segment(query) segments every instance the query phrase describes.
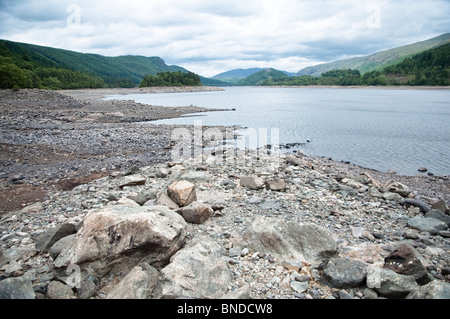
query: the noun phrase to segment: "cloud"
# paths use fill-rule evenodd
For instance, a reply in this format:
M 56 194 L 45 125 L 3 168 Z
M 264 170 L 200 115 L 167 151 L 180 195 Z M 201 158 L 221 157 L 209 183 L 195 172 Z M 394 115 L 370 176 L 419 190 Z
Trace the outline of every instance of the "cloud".
M 0 2 L 0 38 L 110 56 L 128 54 L 163 57 L 167 63 L 180 65 L 203 75 L 210 76 L 234 68 L 261 67 L 273 67 L 295 72 L 306 66 L 353 56 L 364 55 L 397 46 L 424 40 L 449 31 L 450 23 L 446 14 L 450 11 L 450 2 L 437 0 L 407 1 L 369 0 L 365 1 L 349 0 L 330 1 L 278 0 L 250 0 L 246 1 L 228 0 L 154 0 L 150 1 L 132 0 L 123 1 L 51 0 L 44 1 L 22 0 L 15 1 L 5 0 Z

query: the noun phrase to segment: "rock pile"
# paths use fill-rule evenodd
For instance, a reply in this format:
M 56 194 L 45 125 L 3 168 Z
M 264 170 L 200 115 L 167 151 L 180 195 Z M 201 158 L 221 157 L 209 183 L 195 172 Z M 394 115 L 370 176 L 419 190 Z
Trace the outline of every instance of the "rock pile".
M 355 176 L 338 176 L 322 169 L 320 160 L 306 156 L 259 154 L 255 151 L 238 151 L 237 157 L 245 164 L 236 165 L 236 159 L 224 159 L 220 153 L 186 161 L 136 168 L 125 173 L 116 172 L 87 184 L 54 194 L 31 210 L 27 208 L 4 216 L 0 221 L 0 298 L 90 298 L 105 299 L 190 298 L 368 299 L 375 298 L 450 298 L 450 236 L 447 204 L 437 199 L 418 199 L 413 190 L 395 180 L 382 183 L 367 173 Z

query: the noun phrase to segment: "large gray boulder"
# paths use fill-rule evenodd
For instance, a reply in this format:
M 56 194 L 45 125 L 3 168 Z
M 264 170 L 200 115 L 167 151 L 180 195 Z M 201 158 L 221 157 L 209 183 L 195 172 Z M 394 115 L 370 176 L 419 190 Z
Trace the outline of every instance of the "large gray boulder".
M 421 286 L 412 291 L 405 299 L 450 299 L 450 284 L 446 282 L 435 280 L 424 286 Z
M 390 269 L 380 268 L 369 268 L 367 276 L 367 286 L 373 289 L 380 295 L 387 298 L 398 299 L 402 299 L 409 295 L 413 291 L 419 287 L 415 280 L 413 276 L 409 276 L 398 274 Z
M 246 247 L 251 250 L 273 255 L 283 260 L 290 259 L 309 262 L 314 262 L 333 257 L 338 253 L 337 244 L 330 232 L 314 224 L 301 224 L 294 222 L 289 222 L 279 219 L 264 217 L 257 217 L 244 233 L 241 240 L 235 244 L 238 246 Z
M 357 260 L 346 259 L 340 258 L 330 258 L 325 264 L 323 268 L 323 272 L 324 276 L 331 285 L 335 288 L 355 288 L 365 284 L 368 266 L 362 262 Z
M 82 271 L 101 277 L 116 267 L 121 271 L 131 270 L 139 261 L 147 261 L 151 266 L 160 267 L 166 265 L 171 256 L 183 246 L 185 241 L 187 224 L 181 216 L 164 206 L 140 207 L 134 207 L 123 205 L 110 207 L 89 213 L 85 219 L 83 225 L 70 245 L 61 252 L 54 263 L 55 267 L 63 269 L 71 265 L 78 265 Z
M 30 280 L 23 277 L 17 277 L 13 278 L 10 278 L 0 281 L 0 299 L 35 299 L 35 293 L 32 286 L 32 282 Z
M 190 246 L 182 249 L 175 254 L 171 259 L 170 264 L 160 271 L 163 277 L 162 294 L 162 298 L 170 299 L 184 297 L 202 299 L 216 299 L 221 297 L 226 294 L 228 285 L 231 279 L 231 273 L 224 257 L 224 252 L 220 245 L 208 238 L 199 237 Z

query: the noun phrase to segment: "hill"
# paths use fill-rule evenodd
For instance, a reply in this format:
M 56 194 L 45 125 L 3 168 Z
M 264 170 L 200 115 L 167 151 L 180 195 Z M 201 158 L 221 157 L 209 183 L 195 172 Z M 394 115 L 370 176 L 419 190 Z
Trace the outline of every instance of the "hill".
M 256 73 L 254 73 L 244 79 L 241 80 L 237 82 L 237 85 L 242 86 L 256 86 L 268 81 L 272 81 L 278 79 L 284 79 L 289 77 L 282 71 L 276 70 L 271 68 L 269 69 L 265 69 Z
M 129 56 L 109 57 L 96 54 L 89 54 L 60 49 L 3 40 L 0 40 L 0 45 L 1 49 L 0 56 L 13 58 L 15 64 L 24 64 L 28 58 L 36 67 L 64 69 L 74 71 L 93 76 L 103 79 L 107 86 L 114 87 L 128 87 L 138 85 L 146 75 L 155 75 L 161 72 L 173 72 L 180 71 L 188 74 L 189 71 L 181 67 L 172 65 L 167 65 L 164 60 L 159 57 Z
M 351 69 L 360 71 L 362 74 L 376 70 L 381 70 L 386 67 L 393 65 L 402 61 L 406 58 L 422 52 L 445 44 L 450 43 L 450 33 L 447 33 L 440 36 L 424 41 L 387 50 L 363 57 L 357 57 L 349 59 L 322 64 L 305 68 L 297 73 L 298 76 L 305 75 L 319 76 L 328 71 L 340 69 L 342 70 Z
M 254 68 L 244 69 L 240 68 L 242 69 L 236 69 L 221 73 L 212 77 L 212 79 L 214 79 L 226 82 L 233 84 L 237 84 L 240 81 L 256 73 L 267 70 L 267 68 Z M 285 71 L 280 71 L 286 74 L 285 75 L 289 76 L 296 75 Z

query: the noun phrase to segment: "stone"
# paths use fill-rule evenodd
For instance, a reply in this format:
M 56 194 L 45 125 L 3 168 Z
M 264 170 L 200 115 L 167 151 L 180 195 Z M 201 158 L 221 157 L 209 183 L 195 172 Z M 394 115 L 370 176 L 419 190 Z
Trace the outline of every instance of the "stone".
M 62 238 L 59 240 L 54 244 L 53 244 L 49 250 L 49 253 L 53 260 L 57 260 L 56 259 L 63 249 L 64 249 L 71 244 L 70 243 L 75 239 L 76 234 L 73 234 Z
M 0 281 L 0 299 L 35 299 L 35 292 L 34 292 L 31 280 L 21 277 L 15 277 L 13 278 L 8 278 Z
M 59 281 L 53 280 L 55 281 L 51 281 L 47 287 L 47 290 L 46 295 L 48 299 L 75 299 L 75 294 L 71 287 Z
M 147 263 L 142 263 L 134 268 L 107 294 L 106 299 L 135 299 L 139 300 L 150 299 L 158 299 L 160 292 L 158 291 L 159 287 L 159 272 L 153 267 Z
M 382 197 L 386 200 L 396 201 L 398 202 L 402 200 L 403 198 L 402 196 L 396 193 L 390 192 L 386 192 L 382 194 Z
M 130 270 L 139 262 L 144 261 L 155 267 L 161 267 L 167 264 L 169 258 L 183 246 L 186 238 L 186 230 L 187 224 L 181 216 L 164 206 L 144 207 L 133 207 L 121 205 L 102 209 L 89 213 L 84 220 L 83 225 L 70 245 L 61 252 L 54 263 L 56 268 L 62 270 L 70 265 L 79 265 L 84 276 L 90 275 L 101 277 L 107 273 L 116 269 L 123 271 Z
M 397 273 L 405 275 L 409 275 L 414 277 L 417 283 L 421 284 L 425 284 L 430 281 L 427 270 L 421 261 L 423 259 L 419 252 L 413 247 L 406 244 L 402 244 L 398 247 L 385 258 L 384 268 L 392 270 Z
M 221 297 L 219 298 L 221 299 L 234 300 L 244 299 L 249 300 L 251 299 L 251 286 L 247 284 L 244 284 L 241 288 L 235 289 L 235 290 L 228 293 Z
M 400 204 L 407 207 L 413 206 L 419 208 L 421 212 L 425 214 L 429 212 L 431 209 L 430 205 L 429 205 L 421 199 L 415 198 L 413 199 L 409 198 L 401 201 Z
M 193 241 L 190 246 L 182 249 L 175 254 L 171 259 L 169 265 L 162 269 L 161 273 L 163 277 L 162 292 L 162 298 L 167 298 L 171 299 L 183 297 L 202 299 L 217 299 L 223 297 L 227 291 L 228 285 L 231 280 L 231 274 L 224 256 L 221 246 L 213 241 L 208 237 L 200 237 Z
M 193 202 L 197 201 L 196 190 L 195 185 L 187 181 L 182 180 L 173 183 L 169 186 L 167 190 L 167 194 L 179 207 L 183 207 L 187 206 Z
M 271 179 L 266 181 L 265 183 L 266 187 L 268 190 L 277 191 L 285 191 L 287 187 L 285 180 L 278 178 L 274 179 Z
M 142 175 L 138 174 L 136 175 L 132 175 L 123 177 L 119 182 L 118 186 L 119 188 L 123 188 L 127 186 L 134 186 L 145 185 L 146 183 L 146 177 Z
M 409 294 L 406 298 L 407 299 L 450 299 L 450 285 L 448 282 L 444 282 L 435 280 L 426 285 L 418 287 Z
M 285 260 L 281 263 L 287 270 L 292 271 L 300 272 L 300 271 L 302 267 L 302 263 L 301 261 L 293 260 Z
M 137 203 L 142 206 L 147 202 L 150 200 L 156 199 L 158 197 L 150 190 L 149 190 L 143 189 L 145 190 L 142 190 L 135 196 L 128 197 L 133 200 Z
M 442 212 L 441 210 L 437 209 L 432 209 L 432 210 L 428 212 L 425 216 L 427 218 L 433 218 L 441 221 L 445 223 L 450 227 L 450 216 Z
M 165 206 L 172 210 L 177 210 L 180 208 L 165 192 L 161 192 L 158 197 L 155 203 L 156 205 Z
M 201 171 L 190 171 L 188 172 L 183 174 L 180 178 L 180 179 L 193 183 L 198 183 L 207 182 L 211 180 L 213 178 L 208 173 Z
M 390 180 L 381 187 L 380 191 L 384 193 L 387 192 L 394 193 L 398 194 L 403 197 L 406 197 L 411 194 L 411 191 L 407 186 L 396 181 Z
M 432 234 L 436 234 L 440 231 L 446 230 L 448 228 L 447 224 L 437 219 L 433 218 L 413 217 L 415 218 L 410 218 L 407 223 L 409 227 L 422 231 L 430 232 Z
M 298 293 L 302 293 L 307 291 L 309 286 L 309 282 L 303 282 L 294 281 L 290 282 L 290 285 L 293 290 Z
M 46 252 L 60 239 L 65 237 L 76 233 L 75 225 L 68 223 L 63 224 L 59 225 L 48 230 L 36 236 L 34 240 L 35 241 L 36 249 L 41 252 Z
M 265 184 L 265 180 L 257 176 L 245 176 L 240 178 L 240 183 L 241 187 L 244 187 L 253 190 L 258 190 L 263 188 Z
M 367 265 L 360 261 L 356 260 L 347 259 L 339 258 L 330 258 L 325 264 L 323 268 L 323 274 L 326 280 L 330 283 L 332 287 L 337 288 L 355 288 L 361 286 L 365 283 L 367 272 Z
M 436 209 L 441 211 L 441 212 L 446 214 L 450 214 L 449 208 L 444 200 L 439 200 L 438 202 L 434 203 L 431 207 L 432 209 Z
M 36 213 L 42 210 L 43 208 L 43 204 L 40 202 L 36 202 L 36 203 L 29 205 L 25 207 L 20 211 L 23 213 Z
M 398 274 L 393 271 L 389 269 L 381 268 L 369 268 L 367 275 L 367 286 L 376 291 L 380 295 L 387 298 L 400 299 L 404 298 L 407 296 L 418 287 L 418 285 L 414 278 L 415 277 Z
M 241 239 L 236 245 L 241 245 L 250 249 L 279 257 L 282 261 L 292 259 L 307 262 L 312 262 L 332 257 L 337 254 L 337 245 L 331 234 L 326 230 L 314 224 L 301 224 L 294 222 L 288 222 L 274 218 L 259 216 L 255 220 L 244 233 Z
M 212 216 L 214 212 L 212 208 L 209 206 L 205 204 L 198 202 L 193 202 L 188 206 L 181 209 L 181 214 L 185 220 L 186 221 L 190 223 L 198 224 L 202 224 Z

